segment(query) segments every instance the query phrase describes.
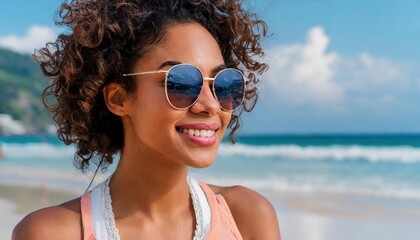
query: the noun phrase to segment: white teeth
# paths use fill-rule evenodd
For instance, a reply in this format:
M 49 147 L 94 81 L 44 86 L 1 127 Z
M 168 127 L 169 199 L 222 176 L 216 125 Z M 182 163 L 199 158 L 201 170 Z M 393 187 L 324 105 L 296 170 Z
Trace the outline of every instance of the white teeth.
M 200 130 L 199 133 L 201 137 L 209 137 L 207 135 L 207 131 L 205 130 Z
M 202 137 L 206 138 L 208 137 L 212 137 L 215 133 L 215 131 L 211 130 L 207 130 L 189 129 L 184 129 L 180 128 L 179 131 L 185 134 L 187 134 L 191 136 Z

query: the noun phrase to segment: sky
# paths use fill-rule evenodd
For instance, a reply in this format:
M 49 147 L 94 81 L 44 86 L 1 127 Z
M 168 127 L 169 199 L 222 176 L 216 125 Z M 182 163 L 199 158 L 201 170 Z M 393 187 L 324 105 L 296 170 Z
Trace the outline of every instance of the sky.
M 269 36 L 262 42 L 266 53 L 263 59 L 271 68 L 261 76 L 260 97 L 256 107 L 251 113 L 243 113 L 242 134 L 263 133 L 267 134 L 284 133 L 312 134 L 321 133 L 420 133 L 420 34 L 420 1 L 412 0 L 245 0 L 248 8 L 254 10 L 269 26 Z M 1 0 L 0 17 L 0 46 L 24 53 L 32 53 L 34 49 L 54 39 L 61 30 L 53 24 L 56 13 L 62 1 L 42 0 L 21 0 L 11 1 Z

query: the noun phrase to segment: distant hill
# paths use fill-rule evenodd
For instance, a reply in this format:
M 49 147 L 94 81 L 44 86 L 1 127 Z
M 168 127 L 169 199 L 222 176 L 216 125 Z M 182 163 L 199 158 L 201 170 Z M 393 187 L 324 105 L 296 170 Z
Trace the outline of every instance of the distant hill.
M 46 112 L 41 99 L 42 92 L 45 87 L 47 82 L 40 69 L 30 55 L 24 55 L 0 48 L 0 114 L 3 113 L 11 115 L 14 119 L 21 120 L 31 132 L 40 132 L 44 131 L 46 126 L 52 123 Z

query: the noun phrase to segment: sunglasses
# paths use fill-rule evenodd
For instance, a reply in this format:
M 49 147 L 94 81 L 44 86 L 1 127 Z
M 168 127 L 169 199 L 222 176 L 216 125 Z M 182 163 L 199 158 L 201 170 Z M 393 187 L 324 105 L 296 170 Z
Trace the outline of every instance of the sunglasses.
M 223 110 L 232 111 L 239 108 L 244 98 L 245 90 L 245 85 L 248 80 L 238 69 L 228 68 L 219 71 L 215 77 L 213 78 L 204 77 L 201 70 L 195 66 L 188 64 L 177 64 L 166 70 L 161 70 L 135 73 L 123 74 L 123 76 L 138 76 L 159 73 L 165 73 L 165 92 L 167 100 L 172 107 L 180 110 L 189 108 L 196 103 L 200 95 L 204 85 L 204 81 L 213 81 L 212 88 L 213 94 L 219 105 Z

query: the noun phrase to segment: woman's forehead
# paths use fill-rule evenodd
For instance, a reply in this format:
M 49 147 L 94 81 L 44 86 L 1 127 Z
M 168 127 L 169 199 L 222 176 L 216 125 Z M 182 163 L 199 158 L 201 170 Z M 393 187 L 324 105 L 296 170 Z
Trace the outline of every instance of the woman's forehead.
M 162 63 L 169 61 L 176 61 L 182 63 L 186 63 L 194 65 L 205 71 L 210 71 L 216 67 L 224 64 L 223 57 L 218 44 L 214 37 L 202 26 L 196 23 L 188 23 L 184 24 L 178 24 L 167 28 L 163 39 L 159 42 L 160 43 L 150 47 L 148 53 L 138 61 L 142 65 L 149 63 L 146 65 L 152 65 L 156 68 L 160 67 Z

